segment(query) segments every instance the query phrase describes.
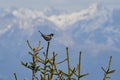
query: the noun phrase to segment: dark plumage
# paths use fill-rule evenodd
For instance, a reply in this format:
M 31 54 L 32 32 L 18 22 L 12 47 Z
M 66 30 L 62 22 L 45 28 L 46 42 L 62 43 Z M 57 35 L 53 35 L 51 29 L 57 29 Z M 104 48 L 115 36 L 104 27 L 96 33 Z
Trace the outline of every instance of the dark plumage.
M 46 41 L 50 41 L 54 35 L 53 33 L 47 35 L 42 33 L 42 32 L 39 31 L 41 35 Z

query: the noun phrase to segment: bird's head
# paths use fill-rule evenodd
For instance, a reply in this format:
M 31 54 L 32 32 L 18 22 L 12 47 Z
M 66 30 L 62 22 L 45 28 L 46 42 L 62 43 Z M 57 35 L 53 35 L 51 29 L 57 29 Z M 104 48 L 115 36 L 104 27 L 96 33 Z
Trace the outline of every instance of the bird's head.
M 53 33 L 50 34 L 53 38 L 54 34 Z

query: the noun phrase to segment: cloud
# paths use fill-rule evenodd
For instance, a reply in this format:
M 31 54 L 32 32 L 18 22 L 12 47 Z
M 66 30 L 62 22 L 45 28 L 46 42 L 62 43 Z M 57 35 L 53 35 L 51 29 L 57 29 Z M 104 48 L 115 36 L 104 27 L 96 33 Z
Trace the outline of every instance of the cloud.
M 94 55 L 95 55 L 102 52 L 120 52 L 119 48 L 117 47 L 116 47 L 114 42 L 116 42 L 110 37 L 105 40 L 107 41 L 100 42 L 102 43 L 97 42 L 87 39 L 87 40 L 83 46 L 82 44 L 83 48 L 84 49 L 88 52 L 93 54 Z M 79 47 L 79 46 L 78 45 L 78 47 Z
M 16 20 L 17 20 L 16 23 L 19 24 L 19 28 L 23 29 L 27 29 L 28 31 L 28 27 L 30 30 L 29 26 L 33 27 L 34 26 L 40 21 L 45 21 L 47 20 L 55 24 L 58 28 L 63 30 L 67 28 L 73 24 L 79 21 L 81 21 L 86 20 L 84 21 L 91 20 L 93 17 L 93 19 L 97 17 L 95 16 L 99 17 L 99 22 L 102 22 L 103 22 L 106 16 L 105 13 L 105 12 L 102 6 L 97 4 L 93 4 L 93 5 L 89 7 L 89 8 L 78 12 L 68 13 L 64 13 L 64 14 L 62 13 L 58 15 L 56 15 L 54 14 L 54 9 L 50 9 L 53 10 L 52 12 L 48 13 L 47 14 L 47 15 L 44 14 L 43 12 L 35 10 L 25 9 L 22 8 L 17 10 L 11 10 L 13 11 L 8 10 L 10 11 L 9 14 L 13 15 L 13 19 Z M 56 10 L 55 13 L 60 13 L 60 12 Z M 50 14 L 52 16 L 47 16 L 48 15 Z M 103 18 L 101 21 L 100 17 Z M 103 10 L 101 10 L 99 14 L 99 11 L 101 9 Z M 101 23 L 98 23 L 98 24 L 99 25 Z M 15 22 L 13 23 L 14 25 L 15 23 Z M 7 15 L 6 12 L 5 14 Z M 36 22 L 34 21 L 37 20 Z M 45 23 L 47 22 L 42 22 Z M 40 22 L 39 25 L 41 24 Z M 103 16 L 104 14 L 105 16 Z M 6 18 L 8 18 L 7 16 Z M 94 22 L 93 20 L 92 22 Z M 36 23 L 33 23 L 34 22 Z
M 4 34 L 6 32 L 10 29 L 11 29 L 12 26 L 10 25 L 6 25 L 8 26 L 4 26 L 4 28 L 0 28 L 0 35 Z
M 119 39 L 120 31 L 119 24 L 120 26 L 119 19 L 118 19 L 120 16 L 118 15 L 120 11 L 120 9 L 110 9 L 103 6 L 105 5 L 99 4 L 92 4 L 89 8 L 81 10 L 81 11 L 70 13 L 63 13 L 59 11 L 55 10 L 56 11 L 54 14 L 54 9 L 49 9 L 51 10 L 50 13 L 45 14 L 45 12 L 43 12 L 35 10 L 27 9 L 22 9 L 24 8 L 18 9 L 8 10 L 8 12 L 4 12 L 4 16 L 2 15 L 0 15 L 0 25 L 4 27 L 0 27 L 0 34 L 1 36 L 8 31 L 12 30 L 10 29 L 16 29 L 16 28 L 18 29 L 13 31 L 17 31 L 21 30 L 22 34 L 26 34 L 29 36 L 34 36 L 34 34 L 37 29 L 41 29 L 47 32 L 49 30 L 53 31 L 57 34 L 59 34 L 59 36 L 56 36 L 56 41 L 57 41 L 61 44 L 66 45 L 64 46 L 69 46 L 81 44 L 86 47 L 90 48 L 90 50 L 95 50 L 93 51 L 98 52 L 101 50 L 111 50 L 111 48 L 115 50 L 119 49 L 118 48 L 118 44 L 117 44 L 120 38 Z M 89 47 L 91 44 L 93 47 L 94 48 Z M 95 48 L 97 49 L 94 49 Z
M 108 9 L 103 8 L 105 7 L 100 4 L 93 4 L 87 9 L 85 9 L 78 12 L 75 12 L 67 14 L 57 15 L 57 16 L 55 15 L 48 17 L 48 21 L 49 20 L 55 24 L 58 28 L 64 30 L 68 28 L 69 28 L 69 26 L 73 25 L 78 22 L 86 22 L 82 24 L 81 23 L 81 27 L 85 28 L 84 29 L 84 31 L 88 31 L 93 30 L 98 28 L 100 24 L 104 23 L 105 21 L 109 19 L 108 14 L 109 14 L 107 10 Z M 95 20 L 96 22 L 96 23 L 94 22 Z M 89 24 L 90 26 L 87 25 Z
M 56 38 L 56 40 L 60 43 L 65 45 L 66 46 L 73 46 L 74 45 L 74 41 L 70 35 L 66 33 L 62 33 L 61 36 Z

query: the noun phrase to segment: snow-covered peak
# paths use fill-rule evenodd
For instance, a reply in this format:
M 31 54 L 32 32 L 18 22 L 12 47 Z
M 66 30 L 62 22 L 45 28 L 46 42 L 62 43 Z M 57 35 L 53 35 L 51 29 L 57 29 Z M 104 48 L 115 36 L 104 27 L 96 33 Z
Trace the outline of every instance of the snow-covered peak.
M 57 15 L 55 16 L 60 15 L 66 13 L 66 11 L 57 9 L 53 7 L 49 7 L 43 10 L 44 15 L 48 16 Z
M 0 17 L 2 17 L 1 20 L 2 18 L 7 19 L 11 18 L 12 19 L 10 24 L 12 25 L 15 24 L 19 24 L 19 26 L 17 27 L 25 29 L 27 28 L 28 29 L 31 25 L 31 27 L 36 26 L 35 24 L 39 25 L 44 24 L 48 23 L 46 22 L 53 23 L 56 27 L 57 28 L 63 30 L 67 29 L 70 26 L 80 21 L 85 21 L 83 20 L 87 21 L 92 19 L 92 20 L 98 17 L 104 18 L 105 19 L 109 13 L 108 13 L 107 9 L 106 9 L 100 4 L 93 4 L 87 9 L 85 9 L 78 12 L 68 13 L 64 12 L 60 10 L 54 9 L 56 8 L 50 8 L 52 7 L 45 9 L 42 13 L 42 11 L 27 9 L 22 8 L 18 9 L 10 9 L 6 11 L 8 12 L 4 12 L 4 17 L 2 14 Z M 1 14 L 3 12 L 1 11 L 0 11 Z M 33 23 L 34 21 L 34 25 Z
M 64 29 L 65 29 L 71 25 L 72 25 L 78 22 L 79 21 L 84 21 L 85 20 L 86 21 L 95 19 L 99 17 L 100 18 L 104 18 L 103 21 L 107 19 L 109 16 L 108 17 L 109 14 L 108 9 L 104 7 L 100 4 L 93 4 L 87 9 L 85 9 L 78 12 L 69 13 L 69 14 L 55 15 L 48 17 L 48 19 L 54 23 L 58 28 L 63 30 Z
M 59 41 L 58 42 L 67 46 L 71 46 L 75 44 L 80 41 L 84 44 L 87 44 L 92 45 L 89 43 L 95 44 L 97 43 L 98 45 L 99 39 L 97 38 L 106 39 L 104 40 L 107 46 L 107 44 L 114 45 L 119 39 L 118 34 L 120 34 L 119 32 L 120 28 L 118 27 L 120 24 L 118 19 L 120 16 L 118 15 L 120 11 L 120 9 L 116 9 L 110 10 L 112 9 L 107 8 L 100 4 L 92 4 L 89 8 L 81 10 L 81 11 L 69 13 L 61 12 L 60 10 L 60 12 L 53 8 L 51 10 L 51 8 L 44 11 L 34 10 L 21 8 L 19 9 L 15 9 L 1 10 L 0 13 L 5 13 L 1 15 L 0 16 L 0 36 L 2 36 L 6 33 L 11 31 L 11 33 L 16 33 L 29 36 L 34 36 L 35 30 L 36 32 L 39 28 L 40 29 L 46 32 L 52 31 L 56 33 L 58 35 L 55 40 Z M 45 14 L 45 11 L 49 13 L 50 15 Z M 109 36 L 111 35 L 111 31 L 114 35 L 113 36 Z M 69 36 L 65 37 L 66 35 L 70 35 Z M 62 40 L 65 39 L 66 39 L 66 41 Z M 101 34 L 103 35 L 105 36 L 101 36 Z M 118 22 L 115 21 L 118 20 Z M 109 43 L 112 42 L 112 44 Z M 77 39 L 80 38 L 79 40 Z M 74 32 L 74 36 L 73 34 Z M 111 29 L 113 30 L 110 30 Z M 19 31 L 21 32 L 18 32 Z M 113 38 L 110 38 L 111 37 Z

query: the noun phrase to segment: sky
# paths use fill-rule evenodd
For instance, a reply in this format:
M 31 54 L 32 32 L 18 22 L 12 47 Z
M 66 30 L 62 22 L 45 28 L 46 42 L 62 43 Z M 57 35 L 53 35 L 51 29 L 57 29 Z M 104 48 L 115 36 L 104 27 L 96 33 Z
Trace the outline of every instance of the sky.
M 5 8 L 14 7 L 21 7 L 21 6 L 25 8 L 38 9 L 42 10 L 49 7 L 52 7 L 60 9 L 64 9 L 71 12 L 72 11 L 77 11 L 84 8 L 88 8 L 86 7 L 92 3 L 94 3 L 98 2 L 103 4 L 112 8 L 113 7 L 119 7 L 120 5 L 119 6 L 120 1 L 118 0 L 27 0 L 21 1 L 23 0 L 19 1 L 21 0 L 10 0 L 12 1 L 8 0 L 0 0 L 0 7 L 4 8 L 5 6 Z
M 116 71 L 112 76 L 111 80 L 118 80 L 120 75 L 120 64 L 118 63 L 120 54 L 120 42 L 119 44 L 120 38 L 120 4 L 120 0 L 65 0 L 10 0 L 0 0 L 0 63 L 2 64 L 0 67 L 0 80 L 12 80 L 14 79 L 13 74 L 15 72 L 17 73 L 19 80 L 24 80 L 25 77 L 28 80 L 30 79 L 30 71 L 22 66 L 21 67 L 20 61 L 28 61 L 32 58 L 26 54 L 30 50 L 26 44 L 26 40 L 29 39 L 32 45 L 36 46 L 38 40 L 43 41 L 42 46 L 46 46 L 46 42 L 40 36 L 38 32 L 39 29 L 42 32 L 47 34 L 48 33 L 53 32 L 55 35 L 51 42 L 51 48 L 50 52 L 54 51 L 55 50 L 59 55 L 58 60 L 64 59 L 65 55 L 65 47 L 69 47 L 72 66 L 76 65 L 76 60 L 78 57 L 79 50 L 83 52 L 82 57 L 82 73 L 86 73 L 87 72 L 91 74 L 80 80 L 96 80 L 94 79 L 102 80 L 103 75 L 103 71 L 101 70 L 101 66 L 105 67 L 106 69 L 108 61 L 111 55 L 113 56 L 112 67 L 110 68 L 115 69 L 116 69 Z M 66 70 L 63 66 L 66 64 L 62 64 L 61 69 Z M 44 52 L 45 48 L 44 50 L 40 52 Z M 45 10 L 48 9 L 48 11 Z

